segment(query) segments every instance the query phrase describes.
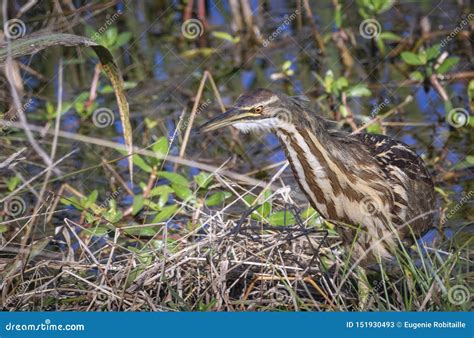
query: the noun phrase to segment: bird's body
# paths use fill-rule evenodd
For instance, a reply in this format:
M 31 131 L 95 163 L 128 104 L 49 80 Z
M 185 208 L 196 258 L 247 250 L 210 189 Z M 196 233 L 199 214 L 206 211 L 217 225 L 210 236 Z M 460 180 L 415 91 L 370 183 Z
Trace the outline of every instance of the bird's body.
M 297 182 L 313 207 L 326 219 L 336 224 L 336 228 L 347 248 L 352 252 L 351 256 L 362 266 L 369 267 L 390 259 L 399 244 L 410 245 L 434 224 L 435 197 L 432 180 L 421 159 L 412 149 L 400 142 L 383 135 L 368 134 L 364 133 L 352 134 L 334 129 L 331 121 L 326 120 L 309 111 L 299 99 L 290 97 L 264 89 L 259 89 L 239 97 L 232 111 L 215 119 L 202 127 L 205 131 L 215 129 L 225 123 L 230 124 L 243 131 L 261 129 L 275 132 L 284 148 Z

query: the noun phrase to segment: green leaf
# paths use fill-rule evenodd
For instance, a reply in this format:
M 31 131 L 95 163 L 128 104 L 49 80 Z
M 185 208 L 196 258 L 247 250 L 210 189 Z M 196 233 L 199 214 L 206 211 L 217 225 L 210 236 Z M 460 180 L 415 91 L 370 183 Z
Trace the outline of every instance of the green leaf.
M 106 94 L 113 93 L 114 91 L 113 87 L 109 85 L 105 85 L 97 90 L 101 94 Z M 130 89 L 132 89 L 136 87 L 138 83 L 137 82 L 129 81 L 125 81 L 124 84 L 124 88 L 125 90 Z
M 382 133 L 382 129 L 380 123 L 373 123 L 367 127 L 367 130 L 369 133 L 380 134 Z
M 155 210 L 161 210 L 168 202 L 169 198 L 169 194 L 174 192 L 174 191 L 170 186 L 166 185 L 160 185 L 160 186 L 153 188 L 150 192 L 149 197 L 151 198 L 157 196 L 159 196 L 159 200 L 157 204 L 152 208 Z
M 345 118 L 348 116 L 348 112 L 346 106 L 342 105 L 339 106 L 339 111 L 342 117 Z
M 289 211 L 279 211 L 269 216 L 268 220 L 270 224 L 270 225 L 277 226 L 286 226 L 291 225 L 296 223 L 296 220 L 293 214 Z
M 334 20 L 337 28 L 341 28 L 342 24 L 342 15 L 341 10 L 342 6 L 337 1 L 335 9 L 335 13 Z
M 85 212 L 85 218 L 87 223 L 93 224 L 95 220 L 95 215 L 89 212 Z
M 107 43 L 106 42 L 106 47 L 111 47 L 115 44 L 118 34 L 118 30 L 116 26 L 112 26 L 114 27 L 110 27 L 106 30 L 105 35 Z
M 135 195 L 133 200 L 132 209 L 132 215 L 135 215 L 143 208 L 145 199 L 143 195 Z
M 204 57 L 208 57 L 213 54 L 218 50 L 214 48 L 198 48 L 196 49 L 190 49 L 185 51 L 180 55 L 184 58 L 190 59 L 193 58 L 200 56 Z
M 410 79 L 418 81 L 423 81 L 424 79 L 424 75 L 419 71 L 415 71 L 410 74 Z
M 152 129 L 156 127 L 158 125 L 158 121 L 153 119 L 151 119 L 147 117 L 146 119 L 145 117 L 145 124 L 147 129 Z
M 292 64 L 292 62 L 288 60 L 284 62 L 282 66 L 282 68 L 281 66 L 283 72 L 289 69 L 290 69 L 290 68 Z
M 131 39 L 132 35 L 132 33 L 130 32 L 124 32 L 119 34 L 113 47 L 116 48 L 120 47 L 124 45 Z
M 422 60 L 417 54 L 410 52 L 405 51 L 407 52 L 401 52 L 401 56 L 403 60 L 403 61 L 410 65 L 423 65 L 426 63 L 422 61 Z
M 379 37 L 381 36 L 377 36 L 376 39 L 376 43 L 377 47 L 380 51 L 382 55 L 385 55 L 386 51 L 384 40 Z
M 177 197 L 182 200 L 185 201 L 193 197 L 193 192 L 186 186 L 178 184 L 172 184 L 172 187 Z
M 73 206 L 78 209 L 82 209 L 81 203 L 79 199 L 77 197 L 73 196 L 72 196 L 68 198 L 61 198 L 60 201 L 63 204 L 67 206 Z
M 151 237 L 155 235 L 158 231 L 155 226 L 143 226 L 139 227 L 136 227 L 123 230 L 126 234 L 134 236 L 144 236 Z
M 170 186 L 166 185 L 161 185 L 152 189 L 149 194 L 149 197 L 153 197 L 165 194 L 173 193 L 174 191 Z
M 145 199 L 144 202 L 144 206 L 145 206 L 154 211 L 161 211 L 166 203 L 162 204 L 161 206 L 158 204 L 148 199 Z
M 310 207 L 308 207 L 308 208 L 304 210 L 300 213 L 300 217 L 301 217 L 303 221 L 313 217 L 317 215 L 318 214 L 316 210 L 314 208 Z
M 395 41 L 400 41 L 401 39 L 402 38 L 398 35 L 394 33 L 390 32 L 382 32 L 379 34 L 379 38 L 384 40 Z
M 112 223 L 116 223 L 120 221 L 123 217 L 123 213 L 119 210 L 112 208 L 102 214 L 102 215 L 108 222 Z
M 212 175 L 212 174 L 201 171 L 200 173 L 194 176 L 194 180 L 195 180 L 199 188 L 207 188 L 212 181 L 213 180 Z
M 431 47 L 426 50 L 426 55 L 428 60 L 432 60 L 437 58 L 441 51 L 440 46 L 440 44 L 438 44 Z
M 158 213 L 152 222 L 153 223 L 157 223 L 162 222 L 171 218 L 176 212 L 178 208 L 178 205 L 174 204 L 174 205 L 167 206 L 163 208 L 161 212 Z
M 474 80 L 470 80 L 470 81 L 467 87 L 467 91 L 469 99 L 469 102 L 471 102 L 471 105 L 474 101 Z
M 222 31 L 214 31 L 210 34 L 213 36 L 219 39 L 225 40 L 228 41 L 232 43 L 236 43 L 236 39 L 230 34 L 226 32 Z
M 334 75 L 332 71 L 330 70 L 329 69 L 326 73 L 324 80 L 324 84 L 325 90 L 327 93 L 331 93 L 332 91 L 334 79 Z
M 210 207 L 222 204 L 225 200 L 226 199 L 233 195 L 229 192 L 220 191 L 210 195 L 210 196 L 206 198 L 205 203 L 208 207 Z
M 439 74 L 443 74 L 449 71 L 450 70 L 459 62 L 460 58 L 458 57 L 448 57 L 436 70 L 436 72 Z
M 345 91 L 347 96 L 350 97 L 356 97 L 369 96 L 371 95 L 371 91 L 365 86 L 367 85 L 359 84 L 351 87 Z
M 426 65 L 428 61 L 428 59 L 426 51 L 423 49 L 421 49 L 418 54 L 418 56 L 421 61 L 423 65 Z
M 270 214 L 272 207 L 270 201 L 266 201 L 251 214 L 251 218 L 261 221 L 262 220 Z M 244 195 L 244 200 L 250 205 L 254 204 L 256 197 L 250 195 L 246 195 L 245 197 Z M 271 193 L 270 191 L 266 191 L 262 197 L 263 200 L 267 200 Z
M 148 173 L 150 173 L 153 171 L 151 166 L 146 163 L 144 159 L 137 154 L 134 154 L 133 157 L 133 163 L 138 167 Z
M 0 226 L 0 233 L 5 233 L 8 229 L 8 227 L 6 225 L 2 224 Z
M 98 190 L 94 190 L 88 197 L 87 200 L 87 204 L 86 202 L 87 207 L 89 207 L 96 202 L 96 201 L 98 197 Z
M 161 155 L 164 156 L 168 153 L 169 147 L 168 139 L 167 138 L 163 136 L 164 137 L 160 137 L 152 146 L 152 150 L 156 153 Z
M 19 176 L 16 175 L 6 180 L 6 184 L 7 188 L 10 192 L 14 190 L 15 190 L 16 186 L 19 184 L 21 180 Z
M 183 176 L 179 174 L 172 172 L 160 171 L 156 173 L 158 176 L 166 179 L 172 183 L 183 186 L 189 186 L 189 183 L 187 179 Z
M 337 88 L 338 90 L 342 90 L 346 87 L 348 86 L 348 81 L 345 77 L 341 77 L 334 81 L 333 88 Z
M 98 237 L 104 236 L 108 234 L 109 230 L 107 227 L 103 227 L 97 226 L 95 227 L 90 229 L 86 229 L 86 231 L 90 233 L 91 235 L 96 236 L 100 236 Z

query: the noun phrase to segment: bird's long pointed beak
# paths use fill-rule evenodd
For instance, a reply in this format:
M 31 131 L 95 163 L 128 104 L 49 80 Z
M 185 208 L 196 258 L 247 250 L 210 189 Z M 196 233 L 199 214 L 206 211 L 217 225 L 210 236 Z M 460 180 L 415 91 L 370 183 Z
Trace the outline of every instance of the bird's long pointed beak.
M 217 116 L 197 128 L 199 132 L 207 132 L 231 125 L 234 122 L 243 118 L 247 116 L 247 114 L 243 113 L 240 109 L 236 108 L 232 108 L 227 111 Z

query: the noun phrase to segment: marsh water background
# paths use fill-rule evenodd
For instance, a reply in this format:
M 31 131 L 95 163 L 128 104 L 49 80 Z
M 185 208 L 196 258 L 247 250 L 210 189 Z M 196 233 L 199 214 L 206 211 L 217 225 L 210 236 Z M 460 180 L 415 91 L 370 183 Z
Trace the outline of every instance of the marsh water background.
M 472 21 L 466 25 L 461 22 L 473 12 L 469 1 L 399 1 L 376 17 L 382 31 L 396 34 L 401 40 L 385 40 L 383 53 L 372 38 L 361 36 L 360 6 L 354 1 L 341 2 L 340 30 L 335 15 L 335 1 L 310 1 L 312 19 L 324 41 L 324 53 L 317 43 L 312 25 L 302 2 L 272 1 L 248 1 L 253 18 L 250 26 L 245 23 L 245 15 L 237 17 L 228 1 L 203 1 L 206 16 L 199 18 L 198 33 L 185 31 L 184 22 L 200 15 L 196 4 L 190 13 L 186 11 L 186 5 L 177 1 L 122 1 L 92 2 L 73 1 L 55 9 L 52 3 L 41 2 L 21 16 L 26 34 L 56 32 L 76 33 L 101 40 L 117 31 L 111 46 L 126 83 L 135 146 L 146 148 L 163 135 L 170 139 L 170 155 L 178 156 L 201 79 L 206 70 L 212 75 L 224 103 L 227 107 L 245 90 L 263 86 L 292 95 L 307 95 L 311 100 L 313 109 L 320 115 L 345 121 L 339 110 L 340 102 L 330 102 L 315 75 L 324 77 L 330 69 L 336 78 L 344 76 L 351 85 L 364 84 L 371 95 L 346 99 L 358 127 L 398 106 L 411 95 L 414 99 L 380 122 L 372 131 L 387 134 L 413 147 L 426 163 L 435 180 L 440 206 L 449 217 L 445 225 L 451 230 L 444 232 L 450 236 L 460 231 L 461 241 L 472 240 L 472 229 L 467 226 L 472 220 L 473 163 L 472 126 L 456 127 L 446 121 L 447 112 L 444 100 L 430 83 L 410 81 L 410 73 L 417 68 L 401 63 L 398 49 L 404 40 L 409 51 L 445 41 L 444 51 L 461 59 L 449 73 L 468 75 L 441 82 L 452 104 L 469 112 L 473 105 L 467 92 L 473 69 Z M 63 110 L 60 123 L 60 130 L 123 144 L 122 130 L 115 99 L 107 79 L 101 74 L 97 83 L 98 92 L 89 113 L 80 114 L 87 102 L 99 61 L 85 49 L 56 47 L 16 60 L 26 66 L 20 68 L 24 87 L 22 100 L 29 123 L 51 130 L 54 126 L 53 110 L 57 102 L 59 59 L 63 64 Z M 184 157 L 197 162 L 219 166 L 225 163 L 227 169 L 267 181 L 278 171 L 286 157 L 274 135 L 240 135 L 229 129 L 210 136 L 191 133 Z M 61 137 L 58 144 L 58 156 L 78 150 L 58 167 L 60 171 L 52 175 L 50 190 L 56 193 L 64 182 L 86 196 L 98 190 L 97 203 L 107 203 L 113 198 L 123 210 L 132 205 L 133 197 L 121 190 L 111 198 L 118 185 L 100 162 L 109 160 L 124 180 L 129 181 L 127 162 L 116 150 Z M 8 128 L 0 138 L 1 155 L 4 159 L 22 147 L 27 146 L 25 158 L 11 171 L 3 172 L 2 195 L 7 195 L 7 181 L 18 174 L 24 182 L 45 169 L 20 129 Z M 62 206 L 52 219 L 35 228 L 36 239 L 52 236 L 65 217 L 80 222 L 83 212 L 72 206 Z M 221 112 L 211 86 L 207 83 L 202 94 L 193 127 Z M 113 110 L 113 121 L 103 129 L 93 122 L 92 111 L 101 108 Z M 190 179 L 201 171 L 197 168 L 165 162 L 163 171 L 176 171 Z M 24 189 L 21 195 L 26 207 L 23 215 L 29 215 L 36 202 L 32 190 L 40 189 L 40 182 L 33 182 L 33 189 Z M 149 174 L 136 167 L 133 192 L 139 193 Z M 171 231 L 186 227 L 190 214 L 177 216 L 167 224 Z M 5 113 L 10 105 L 6 79 L 2 78 L 2 109 Z M 23 3 L 19 1 L 8 1 L 8 18 L 14 17 Z M 52 140 L 43 133 L 35 133 L 38 142 L 47 149 Z M 281 177 L 284 183 L 295 186 L 291 172 L 287 169 Z M 15 229 L 10 226 L 2 228 L 4 242 Z M 246 206 L 242 204 L 231 210 L 238 216 Z M 126 225 L 141 224 L 135 219 L 123 219 Z M 299 207 L 307 206 L 306 199 L 298 196 Z M 447 37 L 459 27 L 454 39 L 446 43 Z M 51 245 L 48 250 L 61 250 L 61 245 Z M 160 177 L 156 185 L 167 181 Z M 174 196 L 167 202 L 172 205 Z

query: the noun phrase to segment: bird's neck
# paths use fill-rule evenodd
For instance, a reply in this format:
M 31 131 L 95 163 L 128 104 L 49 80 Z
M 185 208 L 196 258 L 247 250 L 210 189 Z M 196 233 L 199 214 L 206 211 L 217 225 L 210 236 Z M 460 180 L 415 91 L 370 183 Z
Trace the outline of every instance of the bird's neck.
M 313 207 L 328 219 L 336 219 L 338 216 L 334 203 L 342 192 L 341 183 L 342 172 L 347 172 L 348 168 L 332 154 L 329 150 L 333 150 L 338 148 L 337 141 L 332 138 L 328 131 L 324 129 L 323 121 L 313 121 L 307 123 L 289 124 L 276 130 L 276 133 L 286 151 L 287 156 L 296 179 L 302 189 L 308 197 Z

